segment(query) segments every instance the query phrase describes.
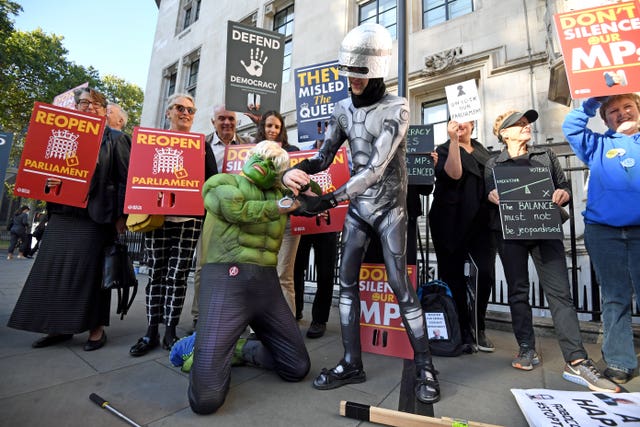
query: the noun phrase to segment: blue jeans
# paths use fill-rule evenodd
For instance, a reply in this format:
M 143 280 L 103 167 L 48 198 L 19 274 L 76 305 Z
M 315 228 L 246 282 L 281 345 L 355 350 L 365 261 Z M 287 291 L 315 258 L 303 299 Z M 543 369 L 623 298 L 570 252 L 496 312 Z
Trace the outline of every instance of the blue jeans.
M 596 224 L 585 224 L 585 244 L 591 259 L 601 291 L 602 301 L 602 311 L 604 338 L 602 348 L 603 357 L 608 367 L 619 369 L 628 373 L 632 373 L 638 365 L 634 348 L 632 326 L 632 295 L 635 289 L 636 302 L 640 307 L 640 226 L 630 227 L 613 227 Z

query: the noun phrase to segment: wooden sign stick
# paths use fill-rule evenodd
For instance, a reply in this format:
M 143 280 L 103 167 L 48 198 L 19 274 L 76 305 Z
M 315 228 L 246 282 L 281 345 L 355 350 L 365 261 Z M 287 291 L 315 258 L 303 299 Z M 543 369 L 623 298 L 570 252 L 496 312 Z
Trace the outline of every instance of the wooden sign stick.
M 398 427 L 439 427 L 443 426 L 456 427 L 502 427 L 493 424 L 489 424 L 478 422 L 454 419 L 445 417 L 441 418 L 436 418 L 408 413 L 346 401 L 341 401 L 340 406 L 340 415 L 346 417 L 369 422 Z

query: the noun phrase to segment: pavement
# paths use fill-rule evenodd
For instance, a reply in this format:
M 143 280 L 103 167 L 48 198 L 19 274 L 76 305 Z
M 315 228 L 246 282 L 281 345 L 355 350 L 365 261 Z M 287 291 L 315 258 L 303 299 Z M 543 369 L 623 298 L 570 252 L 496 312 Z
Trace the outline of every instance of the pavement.
M 403 360 L 372 354 L 363 355 L 367 382 L 326 391 L 312 389 L 311 382 L 323 367 L 333 367 L 342 355 L 337 307 L 333 307 L 326 333 L 321 339 L 305 339 L 311 358 L 311 370 L 304 382 L 286 383 L 272 372 L 250 367 L 232 368 L 231 388 L 224 405 L 215 415 L 199 416 L 190 411 L 187 396 L 188 376 L 170 364 L 167 351 L 159 348 L 140 358 L 129 357 L 128 350 L 146 330 L 144 302 L 144 276 L 140 278 L 141 287 L 130 313 L 122 320 L 112 311 L 111 325 L 107 328 L 108 342 L 101 350 L 86 353 L 82 348 L 88 333 L 76 335 L 72 340 L 53 347 L 33 349 L 30 344 L 42 335 L 7 328 L 6 324 L 33 260 L 7 260 L 3 257 L 0 261 L 0 426 L 126 426 L 125 422 L 90 401 L 89 396 L 93 392 L 110 402 L 113 407 L 139 424 L 153 427 L 168 426 L 310 426 L 358 426 L 379 425 L 339 416 L 340 402 L 344 400 L 394 410 L 398 409 Z M 434 357 L 441 386 L 442 400 L 433 406 L 435 417 L 445 417 L 515 427 L 528 425 L 511 392 L 511 388 L 541 388 L 576 391 L 588 390 L 562 379 L 563 362 L 556 338 L 540 333 L 537 349 L 542 359 L 541 365 L 529 372 L 512 369 L 510 362 L 517 349 L 513 334 L 507 330 L 491 329 L 486 333 L 496 344 L 495 353 L 479 353 L 452 358 Z M 179 331 L 184 335 L 191 325 L 190 306 L 192 289 L 190 285 Z M 601 366 L 600 345 L 594 342 L 585 344 L 592 358 Z M 307 302 L 300 327 L 303 334 L 309 326 L 312 305 Z M 636 377 L 624 386 L 629 392 L 640 392 L 640 377 Z

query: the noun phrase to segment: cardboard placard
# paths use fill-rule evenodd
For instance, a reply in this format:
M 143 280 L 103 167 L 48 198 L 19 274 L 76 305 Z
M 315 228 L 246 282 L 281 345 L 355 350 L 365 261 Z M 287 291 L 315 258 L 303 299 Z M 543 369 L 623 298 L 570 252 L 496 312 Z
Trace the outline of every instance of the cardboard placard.
M 20 197 L 25 197 L 79 207 L 86 207 L 89 188 L 94 173 L 105 126 L 106 118 L 43 103 L 35 102 L 16 179 L 14 194 Z M 46 184 L 49 178 L 62 181 L 60 185 L 50 189 Z
M 638 19 L 640 8 L 634 0 L 586 9 L 556 14 L 554 18 L 564 60 L 570 91 L 572 98 L 582 98 L 613 95 L 640 91 L 640 33 Z
M 231 111 L 248 112 L 259 116 L 270 110 L 280 111 L 281 88 L 284 54 L 284 35 L 280 33 L 242 24 L 236 22 L 228 21 L 227 39 L 225 100 L 226 108 Z
M 434 150 L 434 146 L 433 125 L 410 125 L 407 132 L 407 165 L 408 181 L 409 185 L 427 185 L 434 184 L 435 174 L 433 158 L 428 154 Z
M 475 79 L 466 81 L 447 86 L 445 88 L 451 119 L 460 122 L 466 122 L 478 120 L 482 119 L 481 105 L 477 90 Z
M 348 201 L 328 210 L 329 218 L 291 216 L 291 234 L 312 234 L 341 231 L 348 208 Z M 333 191 L 346 183 L 350 177 L 346 147 L 342 147 L 336 154 L 333 162 L 328 169 L 311 177 L 318 183 L 325 193 Z M 225 150 L 225 158 L 222 172 L 236 174 L 241 172 L 249 150 L 256 146 L 252 144 L 239 144 L 237 145 L 228 145 Z M 291 166 L 307 158 L 313 157 L 317 150 L 303 150 L 299 151 L 289 152 Z
M 72 109 L 75 109 L 75 97 L 74 92 L 78 89 L 85 87 L 88 87 L 88 82 L 86 82 L 72 89 L 66 91 L 54 97 L 52 104 L 56 106 Z
M 313 217 L 291 216 L 291 230 L 292 234 L 314 234 L 330 232 L 338 232 L 342 230 L 348 209 L 348 202 L 343 202 L 334 208 L 327 210 L 327 217 L 317 216 Z M 310 176 L 322 189 L 324 194 L 334 191 L 346 183 L 350 177 L 348 162 L 347 151 L 345 147 L 341 147 L 337 152 L 331 165 L 326 170 Z M 303 160 L 314 156 L 317 150 L 304 150 L 289 153 L 292 166 Z
M 406 330 L 403 324 L 397 299 L 389 285 L 384 264 L 373 264 L 363 263 L 360 270 L 359 283 L 360 300 L 361 308 L 360 326 L 361 346 L 362 350 L 366 352 L 408 359 L 413 359 L 414 355 Z M 407 272 L 411 284 L 415 290 L 417 277 L 415 265 L 407 265 Z
M 548 168 L 536 166 L 515 166 L 511 167 L 497 167 L 493 169 L 494 179 L 500 200 L 499 207 L 504 240 L 560 239 L 564 237 L 560 212 L 558 206 L 551 201 L 554 190 L 553 182 Z
M 334 109 L 335 103 L 349 96 L 347 78 L 338 74 L 338 61 L 333 61 L 295 69 L 295 82 L 297 113 L 298 135 L 298 141 L 302 142 L 322 139 L 329 119 Z
M 537 427 L 556 426 L 561 427 L 584 426 L 635 426 L 640 425 L 640 393 L 636 392 L 626 393 L 597 392 L 589 391 L 567 391 L 547 389 L 510 389 L 530 427 Z
M 204 209 L 202 194 L 204 179 L 204 135 L 195 133 L 187 133 L 158 129 L 135 127 L 132 138 L 132 145 L 126 191 L 124 213 L 135 213 L 175 215 L 203 215 Z
M 256 146 L 253 144 L 230 144 L 225 146 L 225 149 L 222 173 L 239 174 L 241 171 L 249 151 Z

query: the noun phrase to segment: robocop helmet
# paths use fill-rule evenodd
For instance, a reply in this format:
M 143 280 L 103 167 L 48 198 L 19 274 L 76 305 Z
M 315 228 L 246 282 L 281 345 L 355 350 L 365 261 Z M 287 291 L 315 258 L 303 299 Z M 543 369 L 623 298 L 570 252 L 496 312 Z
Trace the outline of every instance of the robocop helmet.
M 373 79 L 371 78 L 384 78 L 387 74 L 392 53 L 392 39 L 390 34 L 386 28 L 379 24 L 375 23 L 364 23 L 353 29 L 346 35 L 341 44 L 338 57 L 339 67 L 339 74 L 350 77 Z

